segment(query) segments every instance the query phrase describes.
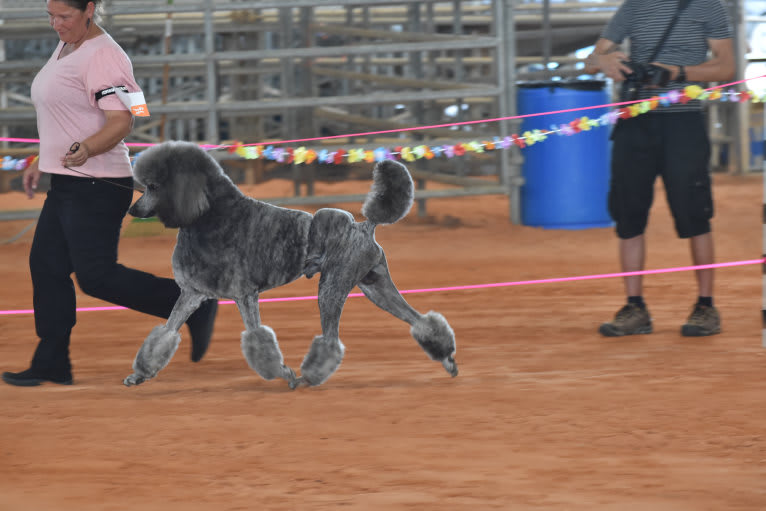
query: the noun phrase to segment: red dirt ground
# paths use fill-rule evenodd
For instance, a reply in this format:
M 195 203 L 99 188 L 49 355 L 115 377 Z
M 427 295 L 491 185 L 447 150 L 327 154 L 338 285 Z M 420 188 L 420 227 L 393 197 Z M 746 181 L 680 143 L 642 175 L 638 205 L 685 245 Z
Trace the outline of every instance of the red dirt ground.
M 198 365 L 189 361 L 186 331 L 181 349 L 157 378 L 134 389 L 122 386 L 138 347 L 158 319 L 130 311 L 80 312 L 72 346 L 76 385 L 17 388 L 0 384 L 0 509 L 100 511 L 134 509 L 155 511 L 341 509 L 388 510 L 761 510 L 766 508 L 766 377 L 766 350 L 761 347 L 761 272 L 757 264 L 719 270 L 715 297 L 723 318 L 723 333 L 710 338 L 686 339 L 678 334 L 695 298 L 693 275 L 687 271 L 648 276 L 645 293 L 655 322 L 654 334 L 623 339 L 602 339 L 596 330 L 623 302 L 621 281 L 612 279 L 404 295 L 416 309 L 442 311 L 456 332 L 460 375 L 453 380 L 414 343 L 407 326 L 360 298 L 348 299 L 340 331 L 348 352 L 338 372 L 324 386 L 290 391 L 282 381 L 263 382 L 246 364 L 238 347 L 242 323 L 234 306 L 222 306 L 209 353 Z M 414 212 L 398 224 L 377 229 L 395 280 L 404 290 L 619 272 L 612 229 L 561 231 L 511 225 L 507 200 L 502 196 L 430 200 L 428 220 L 418 219 Z M 737 261 L 760 258 L 762 186 L 760 175 L 716 175 L 715 180 L 717 261 Z M 297 370 L 320 324 L 315 301 L 263 303 L 262 319 L 276 331 L 288 364 Z M 31 232 L 15 243 L 0 246 L 0 310 L 32 308 L 27 262 Z M 144 227 L 127 224 L 119 258 L 124 264 L 170 276 L 173 235 L 137 236 Z M 663 196 L 659 194 L 648 233 L 650 269 L 690 265 L 687 243 L 675 238 Z M 31 314 L 0 316 L 0 370 L 26 369 L 36 342 Z M 314 295 L 317 281 L 304 279 L 264 294 L 262 298 Z M 291 194 L 292 183 L 276 180 L 246 190 L 263 198 Z M 0 195 L 0 210 L 40 207 L 40 202 L 10 193 Z M 317 194 L 365 191 L 367 183 L 322 184 Z M 30 222 L 0 222 L 0 240 L 9 239 Z M 106 305 L 79 293 L 79 306 Z

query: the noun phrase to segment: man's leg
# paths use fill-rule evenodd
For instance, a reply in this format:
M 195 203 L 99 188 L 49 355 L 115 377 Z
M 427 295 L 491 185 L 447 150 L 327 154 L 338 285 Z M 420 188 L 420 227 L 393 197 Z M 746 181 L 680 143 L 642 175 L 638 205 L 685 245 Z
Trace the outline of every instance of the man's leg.
M 654 134 L 654 125 L 659 121 L 648 116 L 620 121 L 613 134 L 613 140 L 609 202 L 610 215 L 615 221 L 619 247 L 619 261 L 622 271 L 631 272 L 644 270 L 646 243 L 644 233 L 653 199 L 654 182 L 657 174 L 655 157 L 658 141 Z M 650 333 L 652 329 L 651 319 L 642 295 L 642 275 L 624 277 L 623 283 L 628 301 L 617 313 L 612 321 L 602 324 L 598 331 L 605 336 L 619 336 Z
M 602 335 L 609 337 L 652 333 L 652 327 L 651 318 L 642 297 L 642 275 L 624 276 L 623 281 L 628 303 L 620 309 L 613 320 L 600 326 L 599 331 Z M 621 268 L 623 272 L 643 271 L 645 258 L 645 235 L 641 234 L 630 238 L 619 240 L 619 255 Z
M 696 266 L 714 264 L 714 246 L 712 233 L 707 233 L 690 238 L 690 247 L 693 264 Z M 698 294 L 702 297 L 712 297 L 713 292 L 714 274 L 714 270 L 710 268 L 696 270 L 696 276 L 698 287 Z
M 718 334 L 721 330 L 721 321 L 719 313 L 713 302 L 713 290 L 714 270 L 711 268 L 695 270 L 698 287 L 698 300 L 686 322 L 681 328 L 681 335 L 689 337 L 697 337 Z M 691 237 L 690 244 L 692 259 L 695 265 L 705 265 L 714 263 L 714 249 L 712 233 L 707 233 Z
M 631 238 L 619 240 L 619 249 L 621 268 L 623 272 L 634 272 L 643 270 L 645 261 L 645 235 L 642 234 Z M 627 276 L 623 278 L 626 296 L 642 296 L 642 275 L 635 275 L 633 276 Z
M 664 126 L 663 136 L 667 143 L 663 174 L 668 200 L 679 237 L 689 239 L 692 262 L 696 265 L 714 264 L 714 247 L 710 221 L 714 213 L 711 178 L 709 169 L 710 147 L 703 116 L 698 112 L 671 114 Z M 713 302 L 714 269 L 704 269 L 695 271 L 698 296 L 691 313 L 680 329 L 683 336 L 705 336 L 719 333 L 721 329 L 719 314 Z

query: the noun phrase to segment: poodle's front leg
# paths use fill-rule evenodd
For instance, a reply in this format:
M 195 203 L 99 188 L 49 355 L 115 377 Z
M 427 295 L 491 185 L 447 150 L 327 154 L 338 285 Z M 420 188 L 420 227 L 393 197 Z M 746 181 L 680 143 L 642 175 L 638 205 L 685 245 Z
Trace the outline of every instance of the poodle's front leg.
M 182 290 L 181 295 L 174 306 L 166 324 L 157 326 L 152 330 L 145 340 L 134 359 L 133 366 L 134 373 L 125 378 L 123 383 L 127 386 L 138 385 L 149 379 L 153 378 L 157 373 L 167 365 L 177 349 L 181 341 L 179 330 L 189 317 L 200 305 L 206 296 L 187 290 Z
M 285 365 L 274 331 L 267 326 L 261 325 L 259 312 L 258 295 L 253 295 L 236 301 L 246 329 L 242 334 L 241 341 L 242 351 L 250 367 L 266 380 L 270 380 L 280 377 L 287 381 L 291 389 L 296 388 L 298 381 L 293 370 Z

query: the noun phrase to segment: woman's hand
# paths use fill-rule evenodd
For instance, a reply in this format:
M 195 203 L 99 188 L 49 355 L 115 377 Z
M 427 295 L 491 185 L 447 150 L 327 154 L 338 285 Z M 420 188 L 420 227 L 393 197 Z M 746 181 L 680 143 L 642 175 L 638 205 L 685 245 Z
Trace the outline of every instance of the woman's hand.
M 39 160 L 35 159 L 23 172 L 22 179 L 24 189 L 29 199 L 33 198 L 39 182 L 41 173 L 38 166 Z
M 78 167 L 84 165 L 87 160 L 90 156 L 90 152 L 88 147 L 85 143 L 75 142 L 70 148 L 70 149 L 62 159 L 62 166 L 67 167 Z

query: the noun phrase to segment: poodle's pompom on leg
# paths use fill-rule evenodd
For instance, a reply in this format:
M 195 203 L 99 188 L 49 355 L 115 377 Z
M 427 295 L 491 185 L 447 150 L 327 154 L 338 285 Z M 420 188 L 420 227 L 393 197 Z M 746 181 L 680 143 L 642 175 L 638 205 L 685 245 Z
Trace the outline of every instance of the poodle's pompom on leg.
M 456 346 L 454 332 L 444 317 L 437 312 L 430 311 L 412 324 L 411 330 L 411 334 L 421 347 L 429 356 L 433 360 L 441 362 L 447 372 L 453 377 L 457 376 L 458 370 L 454 357 L 456 350 Z
M 139 350 L 133 363 L 133 367 L 134 373 L 124 379 L 123 383 L 127 386 L 138 385 L 149 379 L 155 377 L 157 373 L 167 365 L 179 346 L 181 341 L 181 337 L 178 331 L 172 329 L 165 325 L 161 325 L 155 327 L 150 333 Z
M 287 381 L 292 390 L 297 386 L 297 379 L 293 370 L 284 365 L 284 359 L 279 347 L 275 333 L 270 327 L 263 325 L 253 330 L 243 331 L 241 339 L 241 345 L 243 353 L 250 367 L 266 380 L 270 380 L 280 377 Z
M 323 383 L 337 370 L 340 365 L 344 355 L 345 347 L 339 338 L 327 338 L 320 335 L 315 337 L 310 348 L 301 365 L 301 373 L 300 382 L 312 386 L 317 386 Z

